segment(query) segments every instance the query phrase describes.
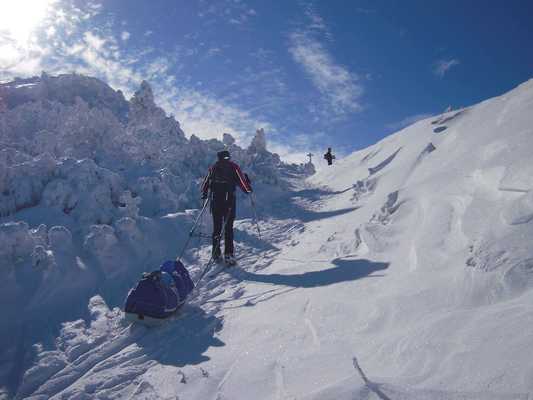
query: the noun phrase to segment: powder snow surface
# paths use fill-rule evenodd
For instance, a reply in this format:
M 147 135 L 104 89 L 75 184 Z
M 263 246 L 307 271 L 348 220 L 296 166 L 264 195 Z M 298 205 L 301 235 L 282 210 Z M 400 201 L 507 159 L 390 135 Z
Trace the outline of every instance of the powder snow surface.
M 533 147 L 533 80 L 508 93 L 469 108 L 420 121 L 370 147 L 337 162 L 308 179 L 286 178 L 291 188 L 261 212 L 261 240 L 251 219 L 237 221 L 239 266 L 209 274 L 187 306 L 162 326 L 149 328 L 125 323 L 119 309 L 107 305 L 105 292 L 90 299 L 87 319 L 65 322 L 55 342 L 35 344 L 33 366 L 24 373 L 16 398 L 43 399 L 304 399 L 308 400 L 379 399 L 529 399 L 533 393 L 533 246 L 533 163 L 530 152 Z M 190 255 L 190 271 L 196 277 L 208 257 L 209 246 L 203 246 Z M 171 215 L 161 218 L 161 224 L 185 218 L 181 224 L 191 225 L 184 216 Z M 111 245 L 104 238 L 93 246 Z

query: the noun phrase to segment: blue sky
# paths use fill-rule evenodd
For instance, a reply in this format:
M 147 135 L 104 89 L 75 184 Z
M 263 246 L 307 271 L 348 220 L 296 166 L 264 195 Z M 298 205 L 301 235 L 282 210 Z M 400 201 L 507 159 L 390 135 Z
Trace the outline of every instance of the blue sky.
M 130 96 L 144 78 L 153 85 L 158 103 L 178 119 L 186 133 L 204 137 L 221 137 L 222 132 L 230 132 L 246 145 L 257 128 L 264 127 L 273 149 L 290 160 L 301 160 L 307 151 L 320 152 L 329 145 L 341 155 L 366 146 L 422 117 L 441 112 L 450 105 L 455 108 L 472 104 L 509 90 L 533 76 L 532 25 L 533 2 L 520 0 L 471 2 L 445 0 L 421 1 L 271 1 L 227 0 L 213 1 L 129 0 L 83 1 L 61 0 L 5 0 L 0 18 L 0 80 L 38 74 L 43 70 L 53 73 L 76 71 L 101 78 Z

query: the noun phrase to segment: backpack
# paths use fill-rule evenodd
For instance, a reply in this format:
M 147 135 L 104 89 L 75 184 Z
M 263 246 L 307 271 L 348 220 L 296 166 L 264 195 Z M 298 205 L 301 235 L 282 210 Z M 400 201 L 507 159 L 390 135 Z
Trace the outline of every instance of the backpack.
M 228 161 L 218 161 L 212 167 L 210 187 L 212 193 L 231 193 L 235 192 L 236 185 L 235 178 L 235 173 L 233 165 Z

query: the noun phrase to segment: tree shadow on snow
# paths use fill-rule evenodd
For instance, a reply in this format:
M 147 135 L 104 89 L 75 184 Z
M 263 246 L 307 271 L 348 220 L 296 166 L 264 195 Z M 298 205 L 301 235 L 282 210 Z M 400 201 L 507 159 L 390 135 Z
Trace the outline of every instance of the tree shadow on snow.
M 299 274 L 258 274 L 241 270 L 237 270 L 229 269 L 229 273 L 242 280 L 294 287 L 307 288 L 326 286 L 343 282 L 353 281 L 359 279 L 371 276 L 382 276 L 380 275 L 370 275 L 373 273 L 388 268 L 389 263 L 380 262 L 376 262 L 364 259 L 343 259 L 337 258 L 331 262 L 336 266 L 323 270 L 306 272 Z
M 335 191 L 328 190 L 324 188 L 316 188 L 304 189 L 297 191 L 292 192 L 292 196 L 305 198 L 309 200 L 314 201 L 319 200 L 326 196 L 336 195 L 344 193 L 352 189 L 352 186 L 351 186 L 343 190 Z
M 286 218 L 296 218 L 303 222 L 309 222 L 332 217 L 338 216 L 349 213 L 358 209 L 360 207 L 352 207 L 330 211 L 315 211 L 309 210 L 295 205 L 291 205 L 293 206 L 283 209 L 283 208 L 271 211 L 275 218 L 283 219 Z
M 328 196 L 340 194 L 353 189 L 353 186 L 340 191 L 332 191 L 322 188 L 313 188 L 294 191 L 288 191 L 279 196 L 273 196 L 268 201 L 258 202 L 258 219 L 261 224 L 262 217 L 267 215 L 273 219 L 298 219 L 304 222 L 308 222 L 336 216 L 351 212 L 359 207 L 353 207 L 330 211 L 312 211 L 312 203 L 320 200 Z M 248 212 L 245 207 L 244 215 L 248 216 Z M 303 200 L 308 204 L 303 204 Z
M 131 329 L 150 329 L 150 333 L 141 337 L 136 343 L 145 351 L 146 355 L 162 364 L 183 367 L 187 365 L 197 365 L 210 359 L 204 353 L 211 347 L 220 347 L 226 344 L 214 336 L 224 327 L 221 319 L 207 313 L 197 306 L 185 305 L 180 310 L 176 318 L 169 321 L 160 327 L 147 328 L 133 325 Z
M 307 210 L 302 210 L 299 215 L 300 220 L 304 222 L 309 222 L 322 219 L 325 219 L 338 216 L 349 213 L 356 210 L 361 207 L 351 207 L 342 209 L 330 211 L 322 211 L 318 212 Z

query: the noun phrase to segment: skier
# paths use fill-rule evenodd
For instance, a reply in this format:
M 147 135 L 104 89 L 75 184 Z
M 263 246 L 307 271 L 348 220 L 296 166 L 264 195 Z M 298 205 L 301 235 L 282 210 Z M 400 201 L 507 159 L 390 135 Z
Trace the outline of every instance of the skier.
M 202 199 L 206 200 L 209 193 L 211 196 L 211 211 L 213 218 L 212 253 L 213 261 L 218 262 L 221 258 L 220 246 L 222 229 L 224 228 L 224 260 L 227 265 L 235 265 L 233 238 L 233 225 L 236 213 L 236 200 L 235 189 L 237 184 L 243 192 L 247 194 L 252 193 L 252 188 L 247 176 L 241 172 L 240 166 L 230 160 L 230 153 L 226 149 L 217 153 L 218 161 L 210 167 L 208 173 L 203 182 L 202 187 Z
M 329 147 L 328 146 L 328 150 L 324 155 L 324 159 L 326 159 L 328 163 L 328 165 L 332 165 L 332 160 L 335 159 L 335 154 L 334 156 L 331 152 L 331 148 Z

